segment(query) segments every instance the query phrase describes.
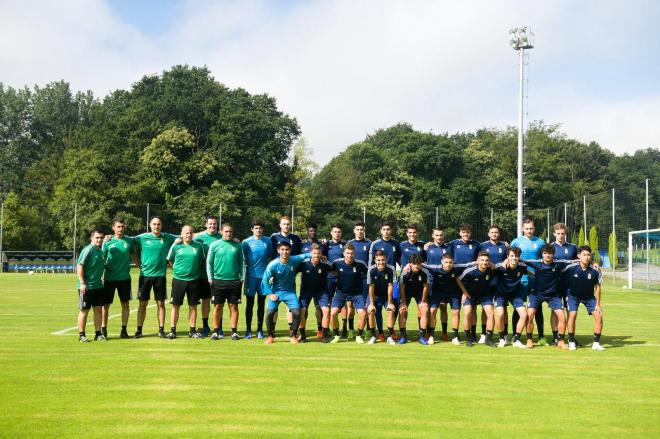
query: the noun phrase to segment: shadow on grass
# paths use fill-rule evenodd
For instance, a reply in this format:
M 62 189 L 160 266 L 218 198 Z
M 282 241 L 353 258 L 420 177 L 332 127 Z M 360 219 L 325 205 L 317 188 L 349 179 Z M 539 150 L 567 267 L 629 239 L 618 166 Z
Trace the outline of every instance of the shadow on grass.
M 643 345 L 648 343 L 642 340 L 630 340 L 633 336 L 625 335 L 614 335 L 610 336 L 606 335 L 601 335 L 601 343 L 609 349 L 626 347 L 628 346 Z M 590 346 L 593 342 L 593 337 L 583 336 L 576 336 L 576 340 L 583 346 Z

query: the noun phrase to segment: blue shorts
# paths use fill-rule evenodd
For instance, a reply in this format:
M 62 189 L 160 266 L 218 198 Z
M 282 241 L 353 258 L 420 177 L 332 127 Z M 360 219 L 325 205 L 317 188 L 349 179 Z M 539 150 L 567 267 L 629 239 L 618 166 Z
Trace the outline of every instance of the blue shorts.
M 562 298 L 556 294 L 551 296 L 535 293 L 537 292 L 532 292 L 529 296 L 529 300 L 528 309 L 542 309 L 542 302 L 547 302 L 549 306 L 553 311 L 563 308 Z
M 577 312 L 580 304 L 583 304 L 587 309 L 589 316 L 594 312 L 596 305 L 596 299 L 594 296 L 588 297 L 577 297 L 569 295 L 567 296 L 568 312 Z
M 313 299 L 317 306 L 324 307 L 330 307 L 330 299 L 329 295 L 327 291 L 322 291 L 320 292 L 301 292 L 299 299 L 300 304 L 301 308 L 309 308 L 311 304 Z
M 244 283 L 244 296 L 255 296 L 255 294 L 262 295 L 266 295 L 262 291 L 262 278 L 247 276 Z
M 449 304 L 452 310 L 460 310 L 461 306 L 461 298 L 462 294 L 460 291 L 452 289 L 443 291 L 439 290 L 432 289 L 432 294 L 429 298 L 429 304 L 431 308 L 437 308 L 441 304 Z
M 484 306 L 493 305 L 493 298 L 491 294 L 484 294 L 486 295 L 474 296 L 465 299 L 463 306 L 471 305 L 474 306 L 479 305 Z
M 495 301 L 495 307 L 506 307 L 510 303 L 515 309 L 525 306 L 526 297 L 522 295 L 522 288 L 520 291 L 508 293 L 506 292 L 496 292 Z
M 416 304 L 419 305 L 422 303 L 423 294 L 424 293 L 420 292 L 412 295 L 408 295 L 407 293 L 406 302 L 406 306 L 409 306 L 413 299 L 415 299 Z
M 354 308 L 358 310 L 362 309 L 362 310 L 366 309 L 366 305 L 368 296 L 361 294 L 346 295 L 337 289 L 332 299 L 332 308 L 341 308 L 345 306 L 346 302 L 352 302 Z
M 378 311 L 382 308 L 387 308 L 388 304 L 388 297 L 384 296 L 375 296 L 375 301 L 374 305 L 376 309 L 376 311 Z M 367 296 L 367 305 L 371 304 L 371 300 L 369 296 Z
M 300 309 L 300 303 L 297 296 L 295 292 L 277 292 L 278 299 L 276 301 L 272 301 L 269 295 L 266 308 L 268 310 L 277 310 L 280 303 L 284 302 L 289 310 L 294 309 Z

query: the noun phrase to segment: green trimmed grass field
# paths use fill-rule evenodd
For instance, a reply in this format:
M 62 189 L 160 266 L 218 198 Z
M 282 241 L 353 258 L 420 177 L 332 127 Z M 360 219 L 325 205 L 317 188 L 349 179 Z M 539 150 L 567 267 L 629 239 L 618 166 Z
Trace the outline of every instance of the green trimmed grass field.
M 603 303 L 605 316 L 602 343 L 608 348 L 604 353 L 590 350 L 592 321 L 583 307 L 578 318 L 578 339 L 585 347 L 572 353 L 545 346 L 525 351 L 512 348 L 494 349 L 479 345 L 471 349 L 442 342 L 432 346 L 379 344 L 372 346 L 345 342 L 330 346 L 315 341 L 293 347 L 284 336 L 286 314 L 281 306 L 277 344 L 266 346 L 262 340 L 218 341 L 188 339 L 166 340 L 157 338 L 156 308 L 148 309 L 144 339 L 119 340 L 120 308 L 117 298 L 111 312 L 109 342 L 78 343 L 75 328 L 60 335 L 52 334 L 76 326 L 77 302 L 74 275 L 50 274 L 0 274 L 0 437 L 270 437 L 274 436 L 315 437 L 585 437 L 660 437 L 660 294 L 604 286 Z M 187 308 L 184 304 L 178 331 L 185 336 Z M 129 319 L 129 333 L 135 332 L 135 312 Z M 94 333 L 90 315 L 87 335 Z M 549 334 L 549 314 L 546 309 L 546 330 Z M 308 327 L 317 327 L 313 316 Z M 225 310 L 225 334 L 229 319 Z M 241 305 L 240 328 L 244 325 Z

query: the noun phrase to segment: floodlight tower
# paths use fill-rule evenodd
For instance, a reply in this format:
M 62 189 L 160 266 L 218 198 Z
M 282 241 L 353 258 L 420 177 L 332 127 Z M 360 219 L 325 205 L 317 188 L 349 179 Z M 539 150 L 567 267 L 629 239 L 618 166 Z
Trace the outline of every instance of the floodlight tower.
M 523 197 L 523 114 L 524 110 L 523 106 L 524 92 L 524 57 L 526 49 L 531 49 L 534 47 L 533 40 L 534 35 L 529 27 L 523 27 L 521 28 L 514 28 L 509 31 L 510 37 L 510 44 L 514 50 L 519 51 L 519 62 L 520 66 L 519 77 L 519 120 L 518 143 L 518 161 L 517 172 L 518 176 L 517 199 L 517 228 L 519 236 L 522 235 Z

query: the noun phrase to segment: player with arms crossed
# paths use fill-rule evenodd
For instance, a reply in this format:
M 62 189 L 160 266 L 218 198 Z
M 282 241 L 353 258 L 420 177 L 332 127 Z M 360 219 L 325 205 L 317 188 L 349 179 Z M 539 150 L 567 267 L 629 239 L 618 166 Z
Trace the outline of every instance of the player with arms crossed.
M 246 299 L 245 317 L 246 321 L 246 329 L 245 338 L 249 340 L 252 336 L 252 322 L 255 297 L 257 298 L 257 336 L 260 340 L 264 338 L 263 327 L 263 323 L 265 312 L 265 304 L 266 296 L 261 287 L 261 283 L 265 269 L 270 261 L 270 257 L 272 253 L 272 243 L 270 239 L 263 236 L 265 225 L 262 220 L 254 220 L 252 224 L 252 228 L 253 235 L 245 239 L 242 243 L 242 247 L 246 268 L 244 292 Z
M 205 258 L 204 248 L 202 244 L 193 240 L 193 228 L 186 224 L 181 231 L 182 242 L 173 244 L 168 253 L 167 260 L 173 271 L 172 285 L 170 302 L 172 306 L 171 311 L 171 329 L 165 338 L 170 339 L 177 339 L 176 327 L 178 322 L 180 308 L 183 303 L 184 297 L 187 297 L 187 302 L 189 309 L 189 338 L 201 338 L 201 334 L 196 330 L 197 308 L 199 300 L 199 286 L 201 274 L 204 270 Z M 208 282 L 205 278 L 202 282 Z
M 606 349 L 600 344 L 600 339 L 602 331 L 603 323 L 601 296 L 602 273 L 598 270 L 591 266 L 591 248 L 588 246 L 582 246 L 577 250 L 579 262 L 569 265 L 564 271 L 568 286 L 567 297 L 569 315 L 568 322 L 569 350 L 574 350 L 578 347 L 575 337 L 575 326 L 579 305 L 582 304 L 586 307 L 589 314 L 594 316 L 594 328 L 593 332 L 594 336 L 592 347 L 593 350 L 602 351 Z
M 268 264 L 262 279 L 262 289 L 268 296 L 268 301 L 266 307 L 266 322 L 268 334 L 265 344 L 272 344 L 275 340 L 275 331 L 278 307 L 281 302 L 285 303 L 292 317 L 290 333 L 290 342 L 298 345 L 297 335 L 300 319 L 300 303 L 297 296 L 295 280 L 298 272 L 297 267 L 306 259 L 311 257 L 310 253 L 291 256 L 291 244 L 285 240 L 279 242 L 277 246 L 279 257 Z
M 105 267 L 105 261 L 101 248 L 104 237 L 103 231 L 96 229 L 90 233 L 90 244 L 84 247 L 79 256 L 77 262 L 77 282 L 79 301 L 79 312 L 78 319 L 79 341 L 83 343 L 89 342 L 85 330 L 87 322 L 87 318 L 90 308 L 93 308 L 93 317 L 95 329 L 95 336 L 94 340 L 105 341 L 106 339 L 101 330 L 102 308 L 104 304 L 105 294 L 102 278 Z

